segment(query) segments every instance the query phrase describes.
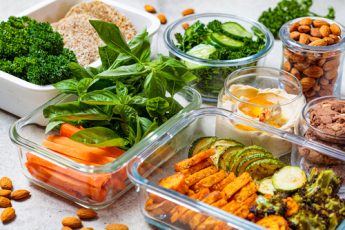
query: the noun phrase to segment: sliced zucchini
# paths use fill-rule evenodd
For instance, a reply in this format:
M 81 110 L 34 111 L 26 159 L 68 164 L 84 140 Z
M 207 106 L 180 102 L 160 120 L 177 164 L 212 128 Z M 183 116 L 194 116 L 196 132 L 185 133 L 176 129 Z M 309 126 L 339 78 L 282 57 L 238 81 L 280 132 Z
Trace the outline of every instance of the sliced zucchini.
M 207 137 L 203 137 L 199 138 L 192 143 L 190 148 L 189 149 L 188 157 L 191 157 L 196 154 L 211 147 L 213 144 L 217 139 L 217 137 L 211 136 Z
M 234 140 L 230 139 L 220 138 L 218 138 L 214 143 L 212 146 L 212 147 L 221 146 L 231 147 L 232 146 L 243 146 L 243 144 Z
M 254 153 L 254 154 L 243 157 L 241 159 L 238 165 L 237 164 L 236 172 L 235 170 L 236 175 L 240 175 L 244 172 L 245 172 L 246 167 L 251 163 L 258 160 L 265 159 L 271 159 L 275 157 L 270 153 L 265 153 L 265 152 L 263 153 Z
M 265 153 L 270 154 L 267 150 L 259 146 L 258 146 L 252 145 L 254 146 L 249 146 L 244 148 L 243 150 L 236 153 L 231 160 L 230 164 L 229 165 L 229 170 L 235 173 L 236 173 L 237 167 L 240 163 L 243 158 L 247 156 L 254 155 L 252 154 Z
M 263 178 L 271 176 L 279 169 L 285 166 L 285 164 L 279 160 L 277 159 L 264 159 L 260 160 L 253 162 L 246 167 L 245 171 L 249 173 L 254 179 L 258 179 L 259 180 Z
M 236 38 L 242 39 L 245 38 L 252 38 L 253 34 L 249 32 L 241 25 L 235 22 L 225 22 L 227 23 L 223 23 L 221 27 L 222 29 L 227 35 L 232 36 Z
M 300 188 L 307 182 L 307 178 L 305 172 L 300 168 L 296 166 L 285 166 L 273 175 L 272 180 L 273 185 L 276 190 L 288 192 L 294 191 Z
M 259 183 L 259 187 L 258 191 L 263 194 L 267 194 L 274 195 L 274 193 L 276 190 L 273 185 L 272 182 L 272 178 L 270 177 L 268 178 L 266 178 L 262 179 Z
M 240 146 L 231 146 L 226 149 L 221 156 L 219 162 L 219 168 L 220 168 L 226 171 L 229 171 L 229 164 L 230 160 L 234 154 L 238 151 L 242 150 L 243 149 L 243 145 L 238 145 Z
M 241 41 L 236 40 L 229 37 L 223 34 L 219 33 L 212 33 L 211 35 L 211 39 L 215 42 L 223 46 L 225 46 L 231 48 L 237 49 L 243 47 L 244 43 Z
M 195 57 L 204 59 L 208 59 L 211 54 L 215 52 L 216 52 L 216 48 L 212 45 L 204 44 L 199 44 L 187 52 L 186 53 L 190 55 Z M 188 69 L 197 69 L 203 67 L 202 65 L 196 63 L 185 61 L 184 62 Z
M 218 168 L 219 168 L 219 162 L 221 157 L 228 147 L 224 146 L 216 146 L 215 149 L 215 153 L 214 155 L 210 157 L 214 165 Z

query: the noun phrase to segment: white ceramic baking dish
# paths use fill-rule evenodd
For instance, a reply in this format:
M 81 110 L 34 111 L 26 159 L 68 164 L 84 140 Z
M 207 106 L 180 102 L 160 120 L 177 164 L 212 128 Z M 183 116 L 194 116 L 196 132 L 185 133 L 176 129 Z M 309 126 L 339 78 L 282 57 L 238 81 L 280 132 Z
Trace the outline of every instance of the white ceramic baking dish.
M 0 70 L 0 108 L 20 117 L 26 116 L 34 109 L 58 94 L 58 93 L 52 85 L 41 86 L 30 83 Z M 81 2 L 85 2 L 89 0 L 48 0 L 31 7 L 15 16 L 28 16 L 39 21 L 50 22 L 50 23 L 55 22 L 64 17 L 64 16 L 71 7 Z M 153 35 L 158 31 L 160 24 L 159 20 L 156 17 L 145 12 L 123 4 L 110 0 L 101 0 L 104 2 L 114 7 L 125 16 L 129 18 L 134 25 L 137 31 L 140 32 L 146 27 L 152 42 Z M 100 62 L 99 60 L 91 64 L 91 66 L 97 66 Z

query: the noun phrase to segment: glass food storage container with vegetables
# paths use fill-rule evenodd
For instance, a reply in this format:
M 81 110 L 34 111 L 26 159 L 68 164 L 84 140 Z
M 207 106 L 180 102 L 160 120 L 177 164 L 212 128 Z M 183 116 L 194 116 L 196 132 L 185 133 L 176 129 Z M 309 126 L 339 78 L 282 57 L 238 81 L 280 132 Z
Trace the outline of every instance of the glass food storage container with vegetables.
M 128 150 L 111 162 L 106 164 L 99 162 L 93 165 L 88 164 L 78 158 L 66 157 L 75 154 L 84 154 L 88 156 L 88 152 L 82 150 L 82 145 L 80 142 L 77 150 L 73 149 L 71 145 L 66 145 L 67 156 L 52 151 L 43 145 L 44 141 L 50 140 L 58 135 L 56 131 L 45 133 L 46 126 L 49 120 L 43 117 L 43 109 L 51 105 L 55 105 L 75 100 L 74 96 L 61 94 L 35 110 L 29 115 L 19 120 L 13 124 L 10 130 L 10 138 L 18 147 L 21 166 L 26 177 L 33 183 L 68 199 L 85 207 L 97 209 L 103 208 L 109 205 L 131 188 L 131 184 L 127 177 L 126 166 L 129 160 L 137 155 L 158 137 L 157 133 L 164 133 L 166 125 L 164 124 L 157 128 Z M 190 87 L 186 87 L 173 96 L 184 108 L 177 114 L 170 119 L 175 122 L 184 116 L 186 112 L 199 107 L 201 103 L 201 97 L 199 93 Z M 97 148 L 97 151 L 106 151 L 106 149 Z M 100 160 L 101 156 L 94 159 Z
M 209 13 L 188 16 L 176 21 L 168 26 L 164 33 L 164 38 L 165 44 L 169 51 L 170 55 L 183 61 L 186 65 L 194 74 L 198 76 L 198 80 L 193 83 L 193 87 L 201 93 L 204 102 L 208 102 L 215 103 L 219 92 L 223 86 L 224 80 L 230 73 L 239 68 L 246 66 L 255 66 L 262 58 L 266 56 L 271 49 L 274 41 L 273 36 L 265 26 L 249 19 L 228 14 Z M 190 26 L 185 30 L 182 26 Z
M 260 146 L 246 146 L 237 141 L 238 136 L 228 125 L 234 122 L 269 133 L 273 136 L 281 138 L 292 144 L 302 145 L 306 148 L 318 151 L 326 155 L 337 155 L 336 150 L 332 149 L 291 133 L 286 132 L 219 108 L 204 108 L 190 112 L 176 123 L 171 121 L 167 123 L 168 128 L 160 136 L 135 158 L 132 159 L 128 165 L 129 178 L 136 184 L 139 195 L 141 211 L 147 222 L 163 229 L 265 229 L 252 222 L 257 220 L 250 213 L 256 212 L 245 201 L 254 197 L 257 204 L 257 198 L 266 199 L 259 195 L 266 192 L 256 190 L 248 176 L 259 179 L 282 167 L 288 171 L 292 169 L 304 173 L 297 167 L 284 167 L 284 163 L 289 164 L 287 161 L 283 162 L 272 156 L 275 152 L 269 152 Z M 232 166 L 236 167 L 236 171 L 228 171 Z M 277 221 L 268 222 L 272 225 L 281 222 Z M 345 160 L 345 156 L 338 156 L 341 160 Z M 286 178 L 282 178 L 282 182 L 286 185 Z M 226 196 L 219 195 L 219 191 Z M 258 138 L 254 135 L 252 139 Z M 321 217 L 317 220 L 325 219 Z
M 345 98 L 330 96 L 326 96 L 317 98 L 307 103 L 303 109 L 302 113 L 296 126 L 295 133 L 308 139 L 333 148 L 339 152 L 343 158 L 345 155 Z M 324 169 L 332 169 L 339 175 L 345 179 L 345 163 L 340 159 L 332 156 L 326 156 L 317 151 L 311 150 L 300 145 L 293 153 L 292 158 L 292 163 L 308 170 L 313 167 L 316 167 Z
M 302 85 L 305 98 L 309 101 L 317 97 L 331 95 L 340 95 L 343 67 L 343 63 L 345 47 L 345 34 L 344 27 L 337 22 L 328 19 L 316 17 L 304 17 L 295 19 L 284 24 L 281 28 L 279 33 L 283 46 L 283 53 L 282 68 L 296 76 L 300 81 Z
M 218 107 L 226 109 L 238 114 L 269 125 L 282 130 L 293 133 L 293 129 L 296 122 L 305 103 L 305 99 L 302 93 L 302 87 L 297 78 L 285 71 L 273 68 L 263 67 L 246 67 L 235 71 L 229 75 L 225 81 L 224 86 L 219 95 L 218 102 Z M 229 125 L 238 136 L 238 140 L 248 145 L 253 144 L 262 146 L 277 154 L 278 157 L 283 155 L 291 151 L 291 144 L 280 138 L 275 138 L 267 133 L 234 123 Z

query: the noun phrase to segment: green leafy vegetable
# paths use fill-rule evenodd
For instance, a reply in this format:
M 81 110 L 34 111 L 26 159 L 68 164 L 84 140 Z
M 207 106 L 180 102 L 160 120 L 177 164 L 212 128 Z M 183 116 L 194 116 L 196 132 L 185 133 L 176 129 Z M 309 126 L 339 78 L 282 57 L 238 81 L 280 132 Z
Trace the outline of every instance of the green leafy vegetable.
M 296 18 L 310 16 L 320 16 L 315 13 L 311 12 L 310 9 L 313 3 L 313 0 L 281 0 L 274 9 L 270 8 L 262 13 L 258 20 L 260 22 L 270 29 L 273 35 L 277 38 L 280 29 L 283 24 L 287 22 Z M 329 7 L 327 16 L 321 16 L 326 18 L 333 19 L 335 18 L 335 12 L 333 7 Z
M 54 31 L 49 23 L 38 22 L 28 17 L 15 17 L 11 16 L 8 20 L 0 23 L 0 70 L 37 85 L 45 85 L 52 84 L 71 77 L 71 71 L 68 66 L 70 62 L 77 62 L 76 58 L 73 52 L 67 49 L 63 48 L 63 40 L 60 34 Z
M 70 64 L 74 79 L 62 81 L 54 85 L 59 91 L 70 94 L 74 94 L 78 96 L 76 101 L 49 106 L 44 109 L 44 116 L 50 120 L 49 127 L 57 127 L 62 121 L 82 125 L 85 129 L 73 135 L 72 139 L 86 144 L 100 147 L 115 146 L 126 149 L 137 143 L 143 138 L 172 116 L 180 111 L 182 107 L 173 97 L 175 93 L 179 91 L 188 83 L 196 79 L 194 75 L 188 71 L 184 64 L 172 58 L 159 55 L 157 59 L 150 60 L 151 49 L 148 34 L 145 30 L 136 36 L 127 45 L 115 24 L 99 21 L 90 21 L 106 45 L 99 48 L 102 64 L 100 68 L 84 68 L 76 63 Z

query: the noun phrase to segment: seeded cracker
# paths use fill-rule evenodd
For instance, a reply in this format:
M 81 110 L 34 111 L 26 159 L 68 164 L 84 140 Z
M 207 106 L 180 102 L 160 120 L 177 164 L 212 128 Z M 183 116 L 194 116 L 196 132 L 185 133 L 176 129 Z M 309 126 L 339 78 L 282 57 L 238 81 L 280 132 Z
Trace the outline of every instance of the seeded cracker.
M 63 36 L 65 47 L 74 51 L 80 64 L 85 67 L 99 58 L 98 51 L 98 47 L 103 44 L 96 32 L 90 24 L 88 20 L 95 19 L 111 22 L 117 25 L 123 34 L 127 41 L 131 40 L 136 33 L 134 26 L 130 21 L 113 7 L 100 1 L 93 1 L 89 2 L 84 2 L 76 5 L 71 8 L 64 18 L 57 22 L 52 24 L 52 27 Z

